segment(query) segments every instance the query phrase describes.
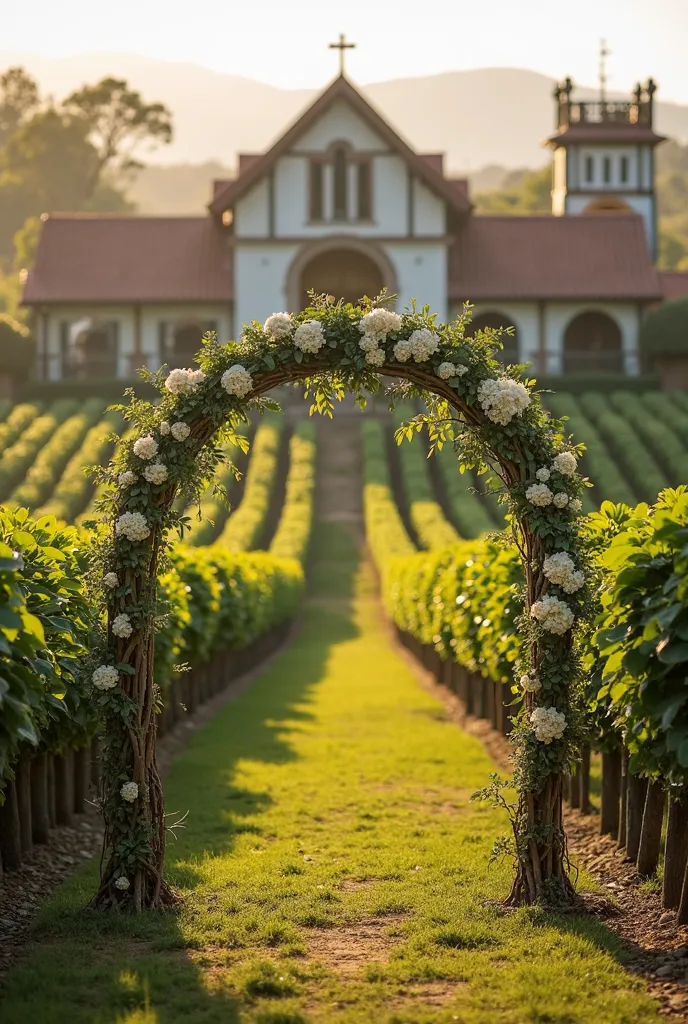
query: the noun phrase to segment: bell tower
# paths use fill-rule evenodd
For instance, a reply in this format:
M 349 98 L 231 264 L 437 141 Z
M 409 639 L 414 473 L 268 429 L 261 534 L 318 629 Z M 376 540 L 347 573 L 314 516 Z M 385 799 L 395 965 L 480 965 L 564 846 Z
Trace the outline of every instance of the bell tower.
M 588 101 L 573 100 L 573 87 L 570 77 L 555 87 L 556 132 L 546 141 L 553 151 L 552 213 L 559 216 L 592 213 L 632 211 L 643 217 L 649 248 L 654 260 L 656 253 L 655 146 L 665 140 L 653 130 L 653 100 L 657 87 L 651 78 L 645 85 L 637 84 L 629 101 L 607 100 L 604 84 L 607 78 L 601 71 L 600 99 Z

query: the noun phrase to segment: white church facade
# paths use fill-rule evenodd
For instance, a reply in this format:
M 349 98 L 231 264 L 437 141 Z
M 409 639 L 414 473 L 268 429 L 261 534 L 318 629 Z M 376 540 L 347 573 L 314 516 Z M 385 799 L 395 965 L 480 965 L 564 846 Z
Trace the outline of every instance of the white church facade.
M 24 303 L 32 308 L 38 348 L 38 374 L 45 379 L 131 377 L 139 366 L 187 365 L 204 330 L 216 329 L 221 339 L 239 336 L 243 324 L 280 310 L 304 308 L 309 289 L 354 301 L 387 287 L 401 309 L 414 299 L 446 318 L 453 318 L 466 300 L 474 303 L 477 325 L 513 324 L 517 335 L 504 355 L 510 361 L 531 361 L 537 372 L 555 375 L 585 371 L 638 372 L 637 336 L 645 312 L 664 299 L 668 280 L 655 269 L 654 147 L 662 140 L 652 129 L 653 83 L 638 89 L 629 103 L 575 103 L 568 80 L 557 92 L 557 131 L 547 142 L 554 149 L 552 215 L 519 217 L 475 215 L 465 181 L 445 174 L 442 154 L 417 154 L 344 76 L 340 75 L 266 153 L 241 155 L 236 179 L 216 182 L 206 216 L 182 218 L 92 215 L 46 215 L 34 265 L 25 284 Z M 671 290 L 688 292 L 688 275 L 672 275 Z

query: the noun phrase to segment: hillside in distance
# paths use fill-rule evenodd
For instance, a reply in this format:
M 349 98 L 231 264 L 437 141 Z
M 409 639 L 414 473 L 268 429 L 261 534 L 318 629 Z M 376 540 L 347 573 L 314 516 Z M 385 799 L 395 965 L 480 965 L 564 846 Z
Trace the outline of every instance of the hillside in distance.
M 126 78 L 150 100 L 164 101 L 173 112 L 176 136 L 172 145 L 141 156 L 148 162 L 197 165 L 212 161 L 233 168 L 237 152 L 263 151 L 315 96 L 315 91 L 279 89 L 261 82 L 214 71 L 191 63 L 167 62 L 128 54 L 92 53 L 69 58 L 55 58 L 0 50 L 0 69 L 21 63 L 39 80 L 42 90 L 59 98 L 85 82 L 95 82 L 106 74 Z M 549 159 L 540 143 L 555 127 L 551 78 L 525 69 L 487 68 L 453 71 L 431 76 L 399 79 L 367 85 L 361 90 L 417 150 L 447 153 L 447 167 L 456 172 L 469 172 L 492 164 L 510 167 L 539 167 Z M 682 142 L 688 141 L 688 105 L 658 102 L 657 129 Z M 594 90 L 582 88 L 577 93 L 584 98 L 595 95 Z M 653 70 L 640 68 L 639 78 Z M 661 98 L 661 68 L 657 72 Z

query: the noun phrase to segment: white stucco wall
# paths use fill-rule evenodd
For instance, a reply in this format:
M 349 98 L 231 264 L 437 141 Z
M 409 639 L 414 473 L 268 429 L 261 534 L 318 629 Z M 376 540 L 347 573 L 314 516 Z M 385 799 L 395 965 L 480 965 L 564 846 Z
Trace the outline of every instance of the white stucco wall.
M 419 307 L 429 303 L 432 312 L 436 312 L 443 321 L 447 319 L 447 274 L 446 251 L 444 245 L 435 243 L 416 243 L 402 244 L 392 242 L 384 245 L 384 249 L 396 269 L 398 288 L 397 310 L 403 310 L 411 298 L 415 298 Z
M 266 237 L 269 233 L 269 191 L 268 178 L 260 181 L 244 196 L 237 202 L 234 214 L 234 229 L 236 237 Z
M 345 100 L 337 100 L 298 141 L 296 148 L 299 152 L 317 153 L 327 149 L 331 142 L 338 140 L 348 141 L 356 150 L 369 151 L 388 150 L 388 146 L 353 109 Z
M 237 244 L 234 257 L 235 315 L 234 333 L 238 338 L 243 324 L 255 320 L 265 320 L 270 314 L 287 308 L 286 284 L 289 267 L 300 247 L 295 244 L 267 243 L 263 245 L 245 245 Z
M 439 198 L 422 182 L 414 177 L 413 183 L 414 217 L 414 234 L 423 236 L 442 235 L 446 229 L 446 204 Z

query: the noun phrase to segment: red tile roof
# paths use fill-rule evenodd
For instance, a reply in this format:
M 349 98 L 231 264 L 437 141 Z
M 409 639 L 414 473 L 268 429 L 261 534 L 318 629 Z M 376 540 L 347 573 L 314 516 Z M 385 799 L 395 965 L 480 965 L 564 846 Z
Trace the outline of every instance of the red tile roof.
M 232 255 L 222 231 L 212 218 L 136 217 L 58 214 L 48 216 L 43 223 L 34 268 L 29 272 L 24 291 L 23 304 L 59 303 L 224 302 L 233 298 Z
M 665 137 L 655 133 L 649 125 L 616 124 L 612 122 L 600 124 L 596 123 L 571 126 L 555 133 L 546 140 L 546 144 L 553 147 L 592 143 L 633 144 L 643 143 L 655 145 L 666 140 Z
M 400 155 L 423 182 L 436 194 L 444 198 L 450 207 L 465 215 L 470 211 L 470 204 L 465 196 L 451 186 L 438 169 L 436 155 L 430 154 L 429 159 L 416 153 L 385 120 L 381 115 L 344 76 L 340 75 L 316 99 L 273 145 L 269 150 L 240 170 L 239 177 L 227 186 L 226 190 L 213 198 L 209 208 L 215 215 L 233 207 L 236 201 L 271 170 L 281 155 L 287 152 L 336 100 L 344 99 L 389 146 Z
M 660 285 L 665 301 L 673 301 L 677 299 L 688 298 L 688 271 L 659 271 L 658 274 Z
M 452 300 L 484 300 L 655 300 L 661 297 L 662 289 L 648 251 L 642 219 L 634 214 L 581 215 L 574 216 L 473 216 L 458 234 L 449 255 L 449 295 Z

